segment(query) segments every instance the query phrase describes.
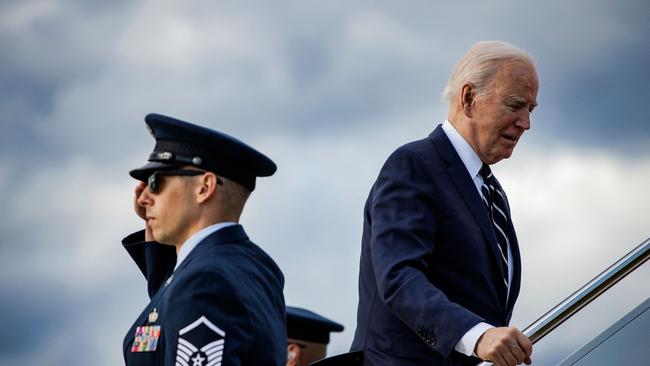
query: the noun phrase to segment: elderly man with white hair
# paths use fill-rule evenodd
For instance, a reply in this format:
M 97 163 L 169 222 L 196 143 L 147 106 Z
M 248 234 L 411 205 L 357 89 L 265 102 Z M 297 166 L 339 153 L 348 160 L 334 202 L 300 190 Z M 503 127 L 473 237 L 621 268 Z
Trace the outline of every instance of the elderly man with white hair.
M 531 114 L 537 103 L 538 79 L 532 56 L 504 42 L 480 42 L 471 48 L 455 67 L 443 96 L 449 104 L 448 118 L 426 138 L 403 145 L 389 156 L 372 188 L 365 206 L 359 281 L 359 299 L 356 331 L 351 351 L 363 351 L 363 365 L 475 365 L 482 360 L 490 360 L 499 366 L 531 363 L 532 343 L 518 329 L 508 326 L 520 287 L 521 264 L 518 245 L 505 192 L 491 171 L 489 166 L 510 157 L 522 134 L 531 127 Z

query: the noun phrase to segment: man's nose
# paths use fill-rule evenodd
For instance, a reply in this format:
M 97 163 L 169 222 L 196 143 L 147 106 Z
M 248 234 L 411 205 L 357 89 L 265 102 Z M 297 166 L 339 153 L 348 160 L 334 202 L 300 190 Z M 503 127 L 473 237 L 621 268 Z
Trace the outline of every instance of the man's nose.
M 141 193 L 137 200 L 137 203 L 141 206 L 145 207 L 151 205 L 152 201 L 152 199 L 148 186 L 145 186 L 145 187 Z
M 525 131 L 530 129 L 531 125 L 531 113 L 528 111 L 524 111 L 522 115 L 517 121 L 515 125 Z

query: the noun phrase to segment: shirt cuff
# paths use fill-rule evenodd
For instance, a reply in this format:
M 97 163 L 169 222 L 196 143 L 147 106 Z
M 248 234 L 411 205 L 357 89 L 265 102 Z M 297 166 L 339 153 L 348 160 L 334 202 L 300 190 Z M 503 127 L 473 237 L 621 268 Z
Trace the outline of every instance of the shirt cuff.
M 482 322 L 477 324 L 464 334 L 460 341 L 455 345 L 454 349 L 458 352 L 463 354 L 467 356 L 477 356 L 474 352 L 477 342 L 480 337 L 483 333 L 489 329 L 493 328 L 493 326 L 484 322 Z

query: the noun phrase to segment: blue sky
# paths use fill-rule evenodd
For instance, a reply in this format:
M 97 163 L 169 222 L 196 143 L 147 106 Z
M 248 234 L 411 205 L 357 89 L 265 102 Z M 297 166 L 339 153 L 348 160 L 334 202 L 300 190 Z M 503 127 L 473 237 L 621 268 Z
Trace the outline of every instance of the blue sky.
M 331 355 L 346 351 L 355 328 L 356 294 L 363 203 L 383 161 L 398 145 L 427 135 L 447 114 L 440 96 L 453 65 L 471 45 L 480 40 L 504 40 L 530 51 L 537 59 L 540 82 L 539 108 L 513 157 L 493 167 L 510 198 L 524 258 L 522 293 L 512 322 L 522 328 L 649 236 L 650 129 L 647 102 L 650 98 L 648 2 L 639 1 L 468 2 L 453 4 L 425 1 L 289 2 L 58 1 L 3 1 L 0 7 L 0 104 L 0 203 L 4 211 L 0 228 L 0 365 L 112 365 L 121 363 L 121 338 L 147 302 L 145 282 L 120 245 L 121 237 L 143 226 L 130 210 L 134 182 L 126 172 L 144 162 L 153 145 L 142 120 L 150 112 L 167 114 L 233 134 L 265 152 L 279 164 L 277 175 L 260 180 L 241 220 L 252 239 L 274 257 L 286 275 L 286 303 L 313 309 L 346 325 L 345 332 L 332 336 Z M 649 296 L 645 270 L 627 280 L 607 299 L 593 305 L 596 313 L 612 314 L 580 321 L 562 339 L 537 347 L 538 361 L 552 362 Z

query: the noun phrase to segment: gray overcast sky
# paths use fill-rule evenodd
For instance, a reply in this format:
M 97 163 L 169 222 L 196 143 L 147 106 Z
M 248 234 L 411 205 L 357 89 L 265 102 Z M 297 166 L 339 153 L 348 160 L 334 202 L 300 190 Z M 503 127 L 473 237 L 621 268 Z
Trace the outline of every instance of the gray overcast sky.
M 331 355 L 347 351 L 354 331 L 363 202 L 383 161 L 398 145 L 427 135 L 447 114 L 440 96 L 453 65 L 472 44 L 481 40 L 505 40 L 529 51 L 537 58 L 540 81 L 539 109 L 533 114 L 533 124 L 512 158 L 494 167 L 510 198 L 524 258 L 522 291 L 513 321 L 522 328 L 647 237 L 650 200 L 650 133 L 647 102 L 650 98 L 648 1 L 472 1 L 453 4 L 427 1 L 341 1 L 211 2 L 189 1 L 69 1 L 27 0 L 1 2 L 0 16 L 0 204 L 4 212 L 0 227 L 0 365 L 120 365 L 122 337 L 147 302 L 145 281 L 120 245 L 121 237 L 143 226 L 131 211 L 132 181 L 126 172 L 144 162 L 154 143 L 144 128 L 143 116 L 151 111 L 166 114 L 231 133 L 270 155 L 280 166 L 277 175 L 259 181 L 242 221 L 252 239 L 274 257 L 286 275 L 286 303 L 313 309 L 346 325 L 345 332 L 332 336 Z M 649 296 L 646 268 L 599 305 L 610 317 L 583 320 L 599 329 Z M 537 362 L 553 362 L 594 333 L 578 324 L 562 340 L 539 346 Z

